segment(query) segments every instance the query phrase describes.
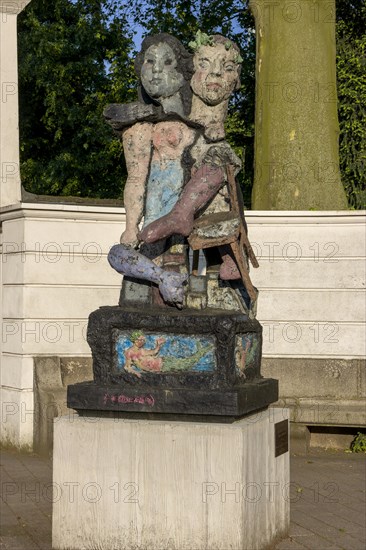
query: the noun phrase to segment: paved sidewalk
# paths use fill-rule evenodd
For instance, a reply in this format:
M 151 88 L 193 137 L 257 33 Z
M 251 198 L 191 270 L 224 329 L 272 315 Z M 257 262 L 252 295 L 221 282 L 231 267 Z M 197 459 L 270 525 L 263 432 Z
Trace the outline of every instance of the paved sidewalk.
M 365 455 L 338 453 L 316 453 L 305 457 L 291 456 L 291 483 L 289 495 L 291 502 L 291 525 L 290 536 L 275 546 L 273 550 L 300 550 L 305 548 L 311 550 L 366 550 L 365 527 L 366 508 L 365 501 L 366 491 L 365 482 L 366 462 Z M 21 454 L 10 451 L 1 451 L 1 485 L 3 493 L 1 503 L 1 523 L 0 550 L 32 550 L 37 549 L 51 550 L 52 476 L 51 461 L 34 455 Z

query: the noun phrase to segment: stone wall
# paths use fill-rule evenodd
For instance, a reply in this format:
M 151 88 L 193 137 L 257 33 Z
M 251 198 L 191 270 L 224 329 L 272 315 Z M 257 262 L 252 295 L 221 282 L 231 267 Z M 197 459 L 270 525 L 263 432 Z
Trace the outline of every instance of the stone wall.
M 124 213 L 121 208 L 64 204 L 44 204 L 24 203 L 2 210 L 2 307 L 3 323 L 2 340 L 1 391 L 3 403 L 3 441 L 31 447 L 33 443 L 34 403 L 34 357 L 90 357 L 90 350 L 85 339 L 88 314 L 102 305 L 118 303 L 121 277 L 109 267 L 106 257 L 110 246 L 117 242 L 124 223 Z
M 252 281 L 261 290 L 257 317 L 264 327 L 263 376 L 279 377 L 281 401 L 292 409 L 292 420 L 308 423 L 355 425 L 365 424 L 363 401 L 365 344 L 364 340 L 365 212 L 247 212 L 249 235 L 260 262 L 260 269 L 252 271 Z M 84 369 L 91 352 L 84 338 L 89 313 L 102 305 L 118 304 L 121 278 L 107 263 L 106 256 L 111 245 L 118 241 L 124 222 L 124 210 L 119 207 L 48 203 L 24 203 L 6 208 L 2 212 L 2 304 L 3 318 L 1 380 L 3 440 L 12 444 L 32 447 L 34 435 L 33 425 L 39 423 L 39 409 L 34 408 L 34 389 L 38 392 L 39 382 L 34 386 L 34 358 L 61 357 L 65 369 Z
M 278 378 L 280 383 L 280 405 L 290 407 L 292 421 L 306 425 L 325 425 L 360 426 L 366 423 L 365 408 L 365 249 L 364 212 L 281 212 L 251 212 L 247 215 L 250 226 L 250 237 L 259 259 L 261 268 L 252 272 L 252 279 L 260 290 L 258 317 L 264 328 L 264 339 L 263 376 Z

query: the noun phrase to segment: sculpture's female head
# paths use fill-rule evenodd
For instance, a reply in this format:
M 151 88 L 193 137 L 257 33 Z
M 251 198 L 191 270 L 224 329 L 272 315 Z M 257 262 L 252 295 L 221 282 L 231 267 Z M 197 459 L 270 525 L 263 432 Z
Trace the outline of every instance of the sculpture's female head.
M 193 71 L 193 67 L 192 56 L 175 37 L 165 33 L 146 37 L 142 43 L 141 51 L 137 55 L 135 61 L 135 70 L 141 81 L 141 86 L 139 91 L 140 98 L 146 103 L 153 101 L 164 104 L 164 100 L 177 96 L 183 105 L 183 110 L 185 114 L 189 114 L 191 95 L 189 85 Z

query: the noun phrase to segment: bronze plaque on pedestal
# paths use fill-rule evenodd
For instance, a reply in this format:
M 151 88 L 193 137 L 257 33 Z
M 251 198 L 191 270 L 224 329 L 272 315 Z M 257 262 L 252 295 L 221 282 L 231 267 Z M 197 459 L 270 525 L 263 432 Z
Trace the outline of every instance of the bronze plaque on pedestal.
M 275 458 L 289 451 L 288 439 L 289 435 L 289 420 L 284 420 L 275 424 Z

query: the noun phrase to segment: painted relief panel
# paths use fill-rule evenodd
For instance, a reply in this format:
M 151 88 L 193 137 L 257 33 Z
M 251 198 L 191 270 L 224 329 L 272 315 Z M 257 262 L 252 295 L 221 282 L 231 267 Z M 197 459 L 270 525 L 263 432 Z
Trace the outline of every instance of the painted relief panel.
M 246 378 L 247 374 L 246 372 L 250 367 L 254 365 L 258 357 L 260 350 L 259 344 L 260 344 L 258 336 L 256 333 L 250 333 L 243 335 L 238 335 L 236 338 L 235 361 L 235 367 L 237 375 L 243 378 Z
M 200 337 L 174 334 L 153 333 L 147 333 L 143 331 L 133 331 L 129 332 L 115 331 L 115 345 L 117 368 L 120 372 L 125 371 L 141 378 L 144 373 L 167 374 L 199 373 L 212 372 L 216 366 L 214 337 Z

